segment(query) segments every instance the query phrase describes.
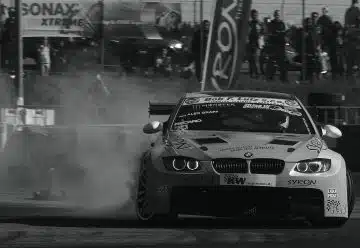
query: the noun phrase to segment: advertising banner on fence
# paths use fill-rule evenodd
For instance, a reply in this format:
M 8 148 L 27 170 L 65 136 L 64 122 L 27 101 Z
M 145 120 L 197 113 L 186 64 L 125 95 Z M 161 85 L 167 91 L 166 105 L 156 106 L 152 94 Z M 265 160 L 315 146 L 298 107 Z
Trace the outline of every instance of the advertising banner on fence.
M 21 8 L 23 19 L 23 33 L 24 37 L 65 37 L 88 36 L 101 30 L 99 24 L 103 22 L 105 25 L 105 32 L 110 32 L 114 31 L 114 26 L 126 24 L 135 24 L 152 23 L 167 27 L 177 25 L 181 20 L 181 4 L 179 3 L 142 2 L 138 1 L 106 0 L 107 1 L 91 0 L 22 0 Z M 9 0 L 0 0 L 1 6 L 1 20 L 4 21 L 8 17 L 8 13 L 14 6 L 15 1 Z M 104 9 L 102 7 L 104 2 Z
M 201 90 L 227 90 L 233 88 L 238 78 L 243 60 L 248 33 L 248 22 L 252 0 L 217 0 L 214 7 L 213 18 L 212 17 L 204 65 Z

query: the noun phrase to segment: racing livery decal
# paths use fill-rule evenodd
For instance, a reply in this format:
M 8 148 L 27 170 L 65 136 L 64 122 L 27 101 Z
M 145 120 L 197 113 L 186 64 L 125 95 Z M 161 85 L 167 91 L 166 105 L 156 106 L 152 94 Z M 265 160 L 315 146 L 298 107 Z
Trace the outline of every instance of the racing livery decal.
M 185 100 L 183 104 L 184 105 L 190 105 L 199 103 L 200 99 L 199 101 L 200 98 L 189 98 L 185 99 Z
M 316 180 L 311 180 L 303 179 L 305 180 L 299 179 L 291 179 L 287 181 L 290 186 L 298 186 L 302 187 L 307 186 L 314 186 L 318 183 L 317 182 Z
M 176 139 L 175 141 L 171 141 L 171 143 L 174 148 L 178 150 L 187 149 L 191 149 L 194 147 L 192 146 L 185 141 L 187 140 L 180 138 Z
M 274 146 L 264 145 L 259 145 L 255 146 L 250 145 L 246 146 L 232 147 L 220 149 L 221 152 L 228 152 L 226 151 L 235 152 L 239 151 L 256 150 L 271 150 L 275 149 Z
M 323 144 L 322 140 L 316 137 L 312 139 L 311 139 L 306 146 L 307 149 L 315 151 L 319 153 L 320 153 L 321 149 L 322 151 Z
M 189 98 L 184 101 L 183 105 L 203 104 L 226 103 L 235 103 L 256 104 L 264 104 L 273 105 L 284 106 L 292 108 L 296 108 L 301 109 L 301 107 L 297 101 L 293 100 L 281 99 L 273 98 L 251 97 L 200 97 L 196 98 Z
M 243 108 L 248 109 L 266 109 L 274 111 L 280 111 L 289 114 L 289 115 L 302 116 L 302 115 L 296 108 L 285 106 L 272 105 L 262 104 L 244 104 Z
M 336 198 L 337 196 L 337 190 L 335 189 L 328 189 L 328 195 L 327 193 L 328 198 Z
M 206 111 L 196 111 L 189 113 L 188 113 L 181 115 L 178 116 L 179 119 L 189 117 L 201 115 L 211 114 L 215 114 L 219 112 L 218 110 L 208 110 Z

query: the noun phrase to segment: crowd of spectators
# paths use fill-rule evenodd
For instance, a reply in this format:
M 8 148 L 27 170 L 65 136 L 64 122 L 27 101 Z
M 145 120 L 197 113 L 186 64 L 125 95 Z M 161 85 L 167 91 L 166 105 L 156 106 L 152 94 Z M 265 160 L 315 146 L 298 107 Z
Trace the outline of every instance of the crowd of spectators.
M 316 78 L 320 78 L 329 73 L 334 80 L 346 76 L 353 76 L 358 69 L 359 65 L 360 37 L 360 11 L 358 5 L 358 0 L 352 0 L 352 4 L 345 13 L 345 22 L 343 26 L 340 21 L 332 20 L 328 7 L 323 7 L 320 14 L 315 11 L 298 26 L 288 24 L 280 18 L 280 10 L 275 10 L 272 17 L 265 17 L 261 21 L 257 9 L 251 10 L 249 25 L 248 40 L 245 59 L 250 77 L 272 81 L 279 70 L 279 79 L 285 83 L 289 82 L 288 71 L 298 71 L 299 79 L 312 81 Z M 173 61 L 177 60 L 177 67 L 190 69 L 199 81 L 201 76 L 201 65 L 204 60 L 208 34 L 210 26 L 210 22 L 206 20 L 200 23 L 183 22 L 174 27 L 157 26 L 157 29 L 163 38 L 178 40 L 184 44 L 180 57 L 178 52 L 176 59 L 169 55 L 169 49 L 163 49 L 156 52 L 148 51 L 149 59 L 138 59 L 141 63 L 136 66 L 153 67 L 157 70 L 161 68 L 167 71 L 167 76 L 175 66 Z M 45 40 L 37 41 L 26 42 L 24 49 L 25 56 L 37 58 L 36 64 L 40 65 L 42 71 L 45 75 L 54 68 L 58 67 L 67 62 L 65 51 L 71 42 Z M 2 36 L 2 66 L 12 62 L 10 54 L 14 54 L 11 49 L 16 47 L 13 43 L 15 39 L 14 34 L 4 29 Z M 9 13 L 9 17 L 4 26 L 10 25 L 14 21 L 15 13 Z M 123 45 L 121 49 L 129 54 L 132 49 L 125 49 Z M 138 52 L 143 52 L 142 49 L 134 49 Z M 105 49 L 114 49 L 107 46 Z M 9 43 L 3 43 L 6 39 Z M 135 43 L 131 40 L 131 46 Z M 129 57 L 135 57 L 132 53 Z M 124 58 L 123 53 L 120 61 Z
M 313 82 L 315 78 L 319 79 L 329 74 L 334 80 L 341 79 L 345 76 L 349 79 L 353 77 L 359 68 L 360 48 L 360 12 L 358 0 L 352 0 L 351 5 L 346 11 L 345 16 L 345 23 L 332 19 L 328 7 L 323 7 L 320 12 L 314 11 L 298 26 L 287 23 L 280 18 L 280 10 L 275 10 L 272 17 L 266 17 L 260 20 L 258 12 L 256 9 L 251 10 L 251 16 L 249 22 L 249 29 L 247 50 L 245 61 L 248 62 L 248 72 L 251 78 L 262 78 L 267 81 L 272 81 L 279 70 L 279 79 L 285 83 L 289 82 L 288 71 L 298 71 L 299 79 Z M 188 45 L 192 56 L 190 59 L 193 63 L 196 70 L 196 75 L 199 81 L 201 73 L 200 63 L 203 61 L 205 52 L 201 50 L 200 34 L 201 24 L 181 23 L 178 27 L 173 30 L 165 30 L 159 29 L 163 36 L 175 38 L 188 37 Z M 209 29 L 209 21 L 204 21 L 204 34 L 203 49 L 206 45 L 207 33 Z M 304 63 L 305 70 L 301 67 Z

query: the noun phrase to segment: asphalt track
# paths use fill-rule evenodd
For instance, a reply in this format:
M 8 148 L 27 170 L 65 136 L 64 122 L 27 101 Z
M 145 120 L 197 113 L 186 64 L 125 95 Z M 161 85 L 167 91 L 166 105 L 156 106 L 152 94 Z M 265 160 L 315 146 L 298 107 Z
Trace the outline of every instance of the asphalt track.
M 302 222 L 248 222 L 244 223 L 229 221 L 194 219 L 182 219 L 177 222 L 146 226 L 136 220 L 132 204 L 123 205 L 119 208 L 113 206 L 94 209 L 85 209 L 72 202 L 46 202 L 26 200 L 31 195 L 30 191 L 25 190 L 21 193 L 18 191 L 12 192 L 1 190 L 0 195 L 0 214 L 3 222 L 0 226 L 0 247 L 151 247 L 162 247 L 166 248 L 189 247 L 206 248 L 219 247 L 294 247 L 349 247 L 359 245 L 358 229 L 360 225 L 360 197 L 359 197 L 351 218 L 343 228 L 337 229 L 312 229 Z M 159 80 L 141 80 L 137 78 L 116 80 L 111 86 L 113 94 L 116 94 L 119 98 L 113 110 L 117 121 L 121 123 L 133 124 L 146 123 L 148 119 L 146 109 L 149 100 L 162 101 L 171 101 L 180 95 L 182 91 L 195 87 L 197 85 L 185 85 L 179 82 Z M 359 186 L 359 176 L 355 176 Z

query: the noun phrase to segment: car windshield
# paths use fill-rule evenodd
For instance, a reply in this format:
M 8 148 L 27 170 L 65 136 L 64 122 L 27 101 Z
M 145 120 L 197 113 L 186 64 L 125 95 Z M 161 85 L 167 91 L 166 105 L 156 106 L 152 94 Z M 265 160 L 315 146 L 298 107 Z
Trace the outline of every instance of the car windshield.
M 208 97 L 186 98 L 182 103 L 172 123 L 171 130 L 191 130 L 196 131 L 200 130 L 215 131 L 229 131 L 260 132 L 283 133 L 306 134 L 311 134 L 315 132 L 303 109 L 296 100 L 281 99 L 273 98 L 247 97 L 239 97 Z

